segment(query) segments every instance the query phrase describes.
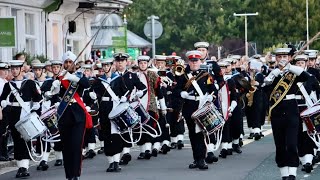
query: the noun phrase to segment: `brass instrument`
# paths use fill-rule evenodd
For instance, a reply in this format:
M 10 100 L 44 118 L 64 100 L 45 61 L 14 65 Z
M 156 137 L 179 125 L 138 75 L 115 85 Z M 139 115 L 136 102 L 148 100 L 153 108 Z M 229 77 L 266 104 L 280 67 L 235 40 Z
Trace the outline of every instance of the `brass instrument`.
M 247 105 L 249 107 L 251 107 L 253 103 L 254 94 L 257 88 L 255 86 L 255 77 L 256 71 L 254 70 L 252 71 L 250 71 L 250 76 L 251 80 L 250 85 L 251 83 L 251 89 L 250 87 L 248 94 L 247 92 L 246 96 L 248 100 Z
M 185 72 L 184 61 L 180 59 L 180 60 L 177 61 L 173 69 L 173 71 L 176 76 L 180 76 L 184 74 Z

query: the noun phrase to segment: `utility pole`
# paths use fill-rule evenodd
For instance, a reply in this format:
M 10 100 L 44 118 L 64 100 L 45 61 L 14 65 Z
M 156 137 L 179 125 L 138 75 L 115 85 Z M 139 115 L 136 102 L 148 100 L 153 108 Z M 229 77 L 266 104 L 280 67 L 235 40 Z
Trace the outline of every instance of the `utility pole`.
M 244 16 L 245 18 L 245 54 L 247 58 L 248 56 L 248 46 L 247 31 L 247 16 L 257 16 L 258 14 L 258 12 L 254 13 L 249 13 L 237 14 L 235 13 L 232 15 L 237 16 Z

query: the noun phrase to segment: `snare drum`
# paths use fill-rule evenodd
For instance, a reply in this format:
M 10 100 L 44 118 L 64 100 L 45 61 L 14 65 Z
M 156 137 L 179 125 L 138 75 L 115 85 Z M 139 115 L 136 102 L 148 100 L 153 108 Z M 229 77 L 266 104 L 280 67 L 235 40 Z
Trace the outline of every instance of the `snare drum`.
M 135 101 L 135 102 L 130 103 L 130 105 L 137 113 L 139 117 L 140 115 L 140 118 L 141 124 L 145 124 L 149 121 L 150 117 L 149 113 L 148 113 L 139 101 Z
M 320 134 L 320 105 L 316 105 L 314 106 L 309 108 L 303 111 L 300 115 L 301 117 L 305 123 L 308 129 L 308 132 L 312 133 L 315 132 L 318 134 Z
M 109 114 L 109 119 L 110 119 L 118 126 L 118 130 L 121 132 L 123 132 L 129 129 L 129 128 L 133 128 L 139 123 L 139 119 L 140 119 L 138 115 L 130 105 L 130 104 L 126 102 L 127 103 L 120 103 L 118 106 L 114 107 L 113 108 L 111 112 Z
M 59 130 L 57 126 L 58 122 L 57 124 L 57 108 L 56 110 L 55 106 L 53 106 L 51 107 L 40 116 L 41 121 L 45 124 L 49 131 L 51 135 L 55 135 L 59 133 Z
M 204 132 L 208 133 L 209 135 L 213 133 L 218 130 L 224 125 L 225 121 L 222 116 L 216 108 L 213 103 L 207 102 L 203 107 L 197 110 L 192 114 L 191 118 L 202 128 Z
M 47 130 L 47 128 L 36 113 L 32 113 L 22 119 L 19 120 L 15 125 L 15 127 L 25 141 L 29 141 L 38 137 L 42 134 Z

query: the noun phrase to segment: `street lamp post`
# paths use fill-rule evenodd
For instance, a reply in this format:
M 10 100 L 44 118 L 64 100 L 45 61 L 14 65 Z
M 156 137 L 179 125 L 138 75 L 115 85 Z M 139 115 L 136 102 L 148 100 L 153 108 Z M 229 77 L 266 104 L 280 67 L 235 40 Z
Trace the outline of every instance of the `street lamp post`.
M 258 14 L 258 12 L 254 13 L 247 13 L 239 14 L 235 13 L 232 15 L 237 16 L 244 16 L 245 18 L 245 54 L 247 58 L 248 56 L 248 47 L 247 32 L 247 16 L 257 16 Z
M 160 18 L 157 16 L 151 15 L 153 16 L 149 16 L 148 19 L 149 20 L 151 20 L 151 30 L 152 34 L 151 32 L 152 36 L 151 34 L 152 38 L 151 38 L 152 40 L 152 58 L 155 58 L 155 54 L 156 50 L 155 41 L 156 37 L 155 39 L 155 20 L 157 20 Z

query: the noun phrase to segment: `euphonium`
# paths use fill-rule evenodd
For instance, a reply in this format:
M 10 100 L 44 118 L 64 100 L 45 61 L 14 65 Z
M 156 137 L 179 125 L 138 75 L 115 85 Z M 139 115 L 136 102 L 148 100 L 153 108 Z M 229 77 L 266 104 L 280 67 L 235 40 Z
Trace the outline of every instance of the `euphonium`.
M 255 76 L 255 71 L 252 72 L 250 72 L 251 83 L 251 87 L 249 91 L 246 95 L 246 96 L 248 100 L 247 106 L 250 107 L 252 106 L 253 102 L 254 94 L 257 88 L 256 88 L 254 84 L 255 80 L 254 74 Z

